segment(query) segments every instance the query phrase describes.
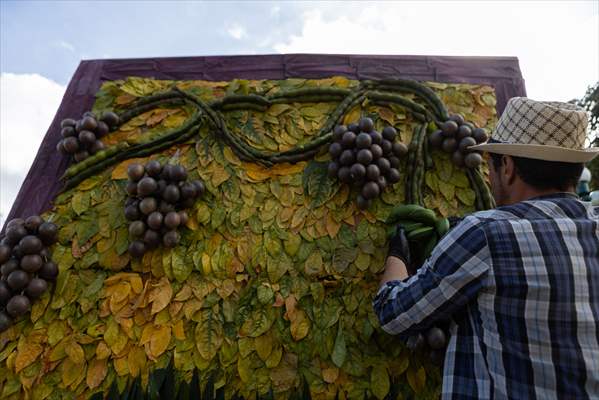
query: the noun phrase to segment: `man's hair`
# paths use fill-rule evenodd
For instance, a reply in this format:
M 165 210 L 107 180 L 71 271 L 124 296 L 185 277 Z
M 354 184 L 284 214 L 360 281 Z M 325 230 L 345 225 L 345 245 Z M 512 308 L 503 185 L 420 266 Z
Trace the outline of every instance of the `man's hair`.
M 537 189 L 556 189 L 560 191 L 566 191 L 576 187 L 580 176 L 584 167 L 584 163 L 579 163 L 557 162 L 510 156 L 514 162 L 517 175 L 527 184 Z M 493 163 L 495 170 L 499 171 L 501 167 L 502 154 L 489 153 Z

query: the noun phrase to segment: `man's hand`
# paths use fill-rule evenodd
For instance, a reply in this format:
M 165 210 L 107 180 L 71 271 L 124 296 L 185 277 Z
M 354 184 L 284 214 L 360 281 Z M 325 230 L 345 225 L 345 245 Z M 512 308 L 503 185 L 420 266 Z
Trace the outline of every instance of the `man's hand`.
M 392 256 L 400 259 L 404 264 L 411 276 L 414 272 L 411 263 L 411 258 L 409 245 L 405 230 L 403 228 L 401 225 L 397 225 L 396 230 L 394 234 L 391 238 L 389 244 L 388 253 L 388 257 Z
M 414 274 L 413 268 L 411 266 L 411 258 L 408 240 L 404 229 L 399 225 L 397 225 L 396 230 L 389 242 L 388 254 L 385 264 L 385 270 L 380 283 L 382 285 L 389 281 L 396 280 L 403 280 Z

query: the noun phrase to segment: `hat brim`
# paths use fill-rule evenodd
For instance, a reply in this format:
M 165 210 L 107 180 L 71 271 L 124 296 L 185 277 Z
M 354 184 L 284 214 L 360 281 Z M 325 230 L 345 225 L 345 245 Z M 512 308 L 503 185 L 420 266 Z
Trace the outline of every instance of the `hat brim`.
M 549 161 L 576 163 L 584 163 L 590 161 L 599 154 L 599 148 L 596 147 L 583 150 L 577 150 L 554 146 L 545 145 L 523 144 L 499 143 L 486 143 L 468 147 L 469 150 L 476 150 L 499 154 Z

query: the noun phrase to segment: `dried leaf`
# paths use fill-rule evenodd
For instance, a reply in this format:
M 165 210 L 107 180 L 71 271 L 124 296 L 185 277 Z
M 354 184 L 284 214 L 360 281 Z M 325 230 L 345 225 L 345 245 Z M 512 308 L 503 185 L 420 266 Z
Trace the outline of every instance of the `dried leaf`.
M 150 340 L 150 355 L 155 359 L 162 355 L 167 348 L 170 342 L 171 338 L 171 328 L 165 325 L 153 330 L 152 336 Z
M 94 389 L 99 386 L 104 380 L 107 374 L 108 369 L 107 360 L 105 359 L 93 359 L 90 363 L 87 369 L 87 373 L 86 382 L 90 389 Z

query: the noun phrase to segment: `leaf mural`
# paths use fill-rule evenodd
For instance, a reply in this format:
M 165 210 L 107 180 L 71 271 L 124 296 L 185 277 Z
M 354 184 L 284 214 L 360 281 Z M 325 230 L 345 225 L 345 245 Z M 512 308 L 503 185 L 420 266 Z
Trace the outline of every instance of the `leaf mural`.
M 440 388 L 438 368 L 430 363 L 412 364 L 411 356 L 399 340 L 382 333 L 371 309 L 371 299 L 376 291 L 387 243 L 385 220 L 392 206 L 405 202 L 407 165 L 399 166 L 403 181 L 389 187 L 367 212 L 355 207 L 356 190 L 327 176 L 328 146 L 317 147 L 304 159 L 284 159 L 268 165 L 237 151 L 252 148 L 252 154 L 292 151 L 309 148 L 342 101 L 360 89 L 360 82 L 338 77 L 320 80 L 302 79 L 222 82 L 192 81 L 177 82 L 138 78 L 105 83 L 98 93 L 93 112 L 112 110 L 132 118 L 102 138 L 106 145 L 130 148 L 157 140 L 163 145 L 86 170 L 87 176 L 75 181 L 55 199 L 53 209 L 43 215 L 60 225 L 59 241 L 51 250 L 61 272 L 51 294 L 34 304 L 31 314 L 0 334 L 0 398 L 86 398 L 126 392 L 130 398 L 157 398 L 168 393 L 197 393 L 196 398 L 257 398 L 383 398 L 400 391 L 434 398 Z M 188 209 L 189 220 L 180 228 L 181 244 L 168 250 L 161 246 L 147 252 L 141 259 L 131 259 L 127 252 L 130 241 L 124 210 L 127 165 L 133 162 L 145 163 L 151 159 L 164 163 L 174 159 L 186 168 L 191 179 L 203 179 L 207 194 Z M 431 149 L 432 163 L 422 176 L 422 201 L 438 215 L 462 215 L 478 207 L 479 198 L 468 174 L 452 164 L 447 154 Z M 490 129 L 495 124 L 494 89 L 485 86 L 429 83 L 450 112 L 463 112 L 467 120 Z M 339 113 L 337 121 L 353 122 L 362 115 L 372 117 L 377 129 L 392 123 L 407 146 L 418 123 L 412 111 L 403 106 L 358 98 Z M 190 134 L 178 131 L 193 119 L 194 107 L 187 103 L 164 104 L 132 114 L 142 96 L 158 95 L 175 87 L 190 93 L 216 111 L 228 130 L 224 133 L 205 122 Z M 429 110 L 432 106 L 414 94 L 408 99 Z M 287 93 L 267 106 L 259 102 L 265 93 L 272 99 Z

